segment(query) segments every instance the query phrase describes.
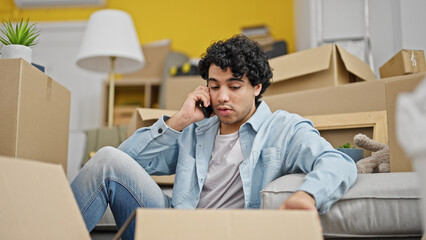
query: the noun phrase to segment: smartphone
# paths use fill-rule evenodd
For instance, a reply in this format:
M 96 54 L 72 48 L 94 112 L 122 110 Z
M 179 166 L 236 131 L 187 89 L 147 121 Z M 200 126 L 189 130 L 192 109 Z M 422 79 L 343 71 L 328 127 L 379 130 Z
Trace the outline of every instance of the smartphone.
M 198 100 L 198 104 L 200 108 L 201 108 L 205 117 L 205 118 L 209 118 L 211 115 L 213 111 L 212 106 L 210 105 L 207 107 L 205 107 L 203 101 L 200 100 L 199 102 Z

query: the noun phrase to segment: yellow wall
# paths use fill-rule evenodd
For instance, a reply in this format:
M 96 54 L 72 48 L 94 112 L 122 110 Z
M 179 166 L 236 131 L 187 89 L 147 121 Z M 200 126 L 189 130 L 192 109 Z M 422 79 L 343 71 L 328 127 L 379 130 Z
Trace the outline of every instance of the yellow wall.
M 277 40 L 287 40 L 289 52 L 294 52 L 295 46 L 293 11 L 293 0 L 218 0 L 212 1 L 198 0 L 108 0 L 106 8 L 120 9 L 129 12 L 132 16 L 138 32 L 139 39 L 142 44 L 157 40 L 168 38 L 172 40 L 172 48 L 188 54 L 192 57 L 199 57 L 211 42 L 229 37 L 240 32 L 242 27 L 264 24 L 268 25 L 272 35 Z M 68 8 L 18 9 L 14 4 L 13 0 L 0 0 L 0 19 L 17 19 L 30 17 L 30 22 L 87 20 L 91 13 L 99 9 L 86 7 Z

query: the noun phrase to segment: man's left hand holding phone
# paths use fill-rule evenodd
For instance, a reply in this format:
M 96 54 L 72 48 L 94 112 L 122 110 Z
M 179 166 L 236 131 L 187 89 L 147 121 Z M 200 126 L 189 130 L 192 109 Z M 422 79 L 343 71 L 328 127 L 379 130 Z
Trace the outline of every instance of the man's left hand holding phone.
M 193 123 L 201 120 L 208 117 L 212 116 L 213 112 L 211 105 L 210 90 L 207 86 L 199 86 L 191 93 L 190 93 L 178 112 L 169 119 L 167 120 L 166 124 L 170 127 L 178 131 L 182 131 L 184 128 Z M 204 112 L 202 107 L 200 106 L 204 106 Z

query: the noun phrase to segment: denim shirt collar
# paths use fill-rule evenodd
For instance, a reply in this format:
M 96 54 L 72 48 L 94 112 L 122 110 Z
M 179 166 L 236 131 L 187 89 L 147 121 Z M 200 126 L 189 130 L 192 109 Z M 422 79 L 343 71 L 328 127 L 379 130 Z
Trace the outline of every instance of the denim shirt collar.
M 248 124 L 257 132 L 264 122 L 270 117 L 272 113 L 268 105 L 263 101 L 261 101 L 255 112 L 249 119 L 246 123 L 242 124 L 244 125 Z

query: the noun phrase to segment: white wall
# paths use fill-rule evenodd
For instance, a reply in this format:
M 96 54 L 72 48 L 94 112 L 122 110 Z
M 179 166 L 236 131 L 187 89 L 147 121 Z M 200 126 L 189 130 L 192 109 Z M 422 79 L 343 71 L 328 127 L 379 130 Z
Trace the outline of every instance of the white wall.
M 86 26 L 86 22 L 56 22 L 54 23 L 40 23 L 38 24 L 41 31 L 40 42 L 37 46 L 33 48 L 33 63 L 41 65 L 45 67 L 45 73 L 71 91 L 70 127 L 68 157 L 68 179 L 71 180 L 76 176 L 85 150 L 86 139 L 85 130 L 96 128 L 100 126 L 102 86 L 102 81 L 107 78 L 106 74 L 101 74 L 87 71 L 80 68 L 76 65 L 75 61 Z

